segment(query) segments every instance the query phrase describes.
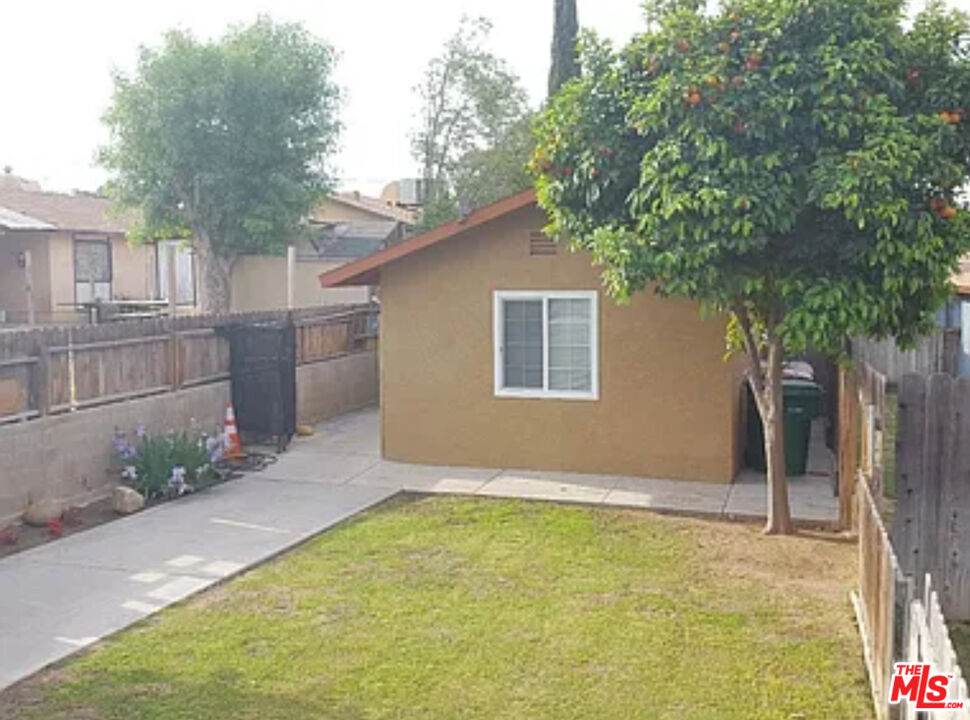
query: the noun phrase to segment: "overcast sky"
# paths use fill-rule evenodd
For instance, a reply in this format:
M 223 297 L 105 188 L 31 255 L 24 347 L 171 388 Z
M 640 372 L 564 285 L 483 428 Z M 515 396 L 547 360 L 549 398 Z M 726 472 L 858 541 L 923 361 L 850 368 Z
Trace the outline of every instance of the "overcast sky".
M 300 21 L 340 52 L 336 78 L 346 94 L 341 116 L 345 126 L 336 163 L 342 187 L 376 194 L 386 181 L 414 174 L 416 168 L 409 152 L 408 134 L 415 122 L 419 105 L 413 91 L 426 65 L 457 26 L 462 14 L 486 16 L 493 21 L 492 49 L 514 67 L 536 105 L 544 97 L 549 61 L 553 0 L 151 0 L 0 0 L 0 166 L 11 165 L 17 174 L 40 181 L 47 189 L 94 189 L 105 177 L 93 161 L 95 150 L 106 137 L 99 120 L 110 98 L 110 69 L 131 70 L 139 44 L 155 45 L 166 28 L 183 27 L 203 37 L 220 35 L 228 24 L 251 22 L 261 12 L 280 20 Z M 639 0 L 578 0 L 580 22 L 621 44 L 644 26 Z M 970 10 L 970 0 L 949 0 L 955 5 Z
M 218 36 L 229 24 L 250 22 L 263 12 L 278 20 L 301 21 L 315 34 L 331 43 L 340 52 L 336 79 L 346 93 L 341 115 L 345 126 L 336 163 L 342 187 L 376 194 L 387 181 L 414 174 L 415 166 L 409 152 L 408 134 L 419 109 L 413 90 L 426 65 L 457 26 L 462 14 L 485 16 L 493 20 L 492 49 L 515 68 L 536 105 L 544 97 L 549 60 L 553 0 L 153 0 L 0 0 L 0 166 L 11 165 L 16 174 L 40 181 L 45 188 L 57 190 L 94 189 L 105 177 L 93 161 L 96 148 L 106 137 L 99 120 L 111 96 L 110 69 L 132 69 L 139 44 L 157 45 L 164 30 L 184 27 L 203 37 Z M 621 42 L 644 26 L 638 0 L 579 0 L 580 23 Z

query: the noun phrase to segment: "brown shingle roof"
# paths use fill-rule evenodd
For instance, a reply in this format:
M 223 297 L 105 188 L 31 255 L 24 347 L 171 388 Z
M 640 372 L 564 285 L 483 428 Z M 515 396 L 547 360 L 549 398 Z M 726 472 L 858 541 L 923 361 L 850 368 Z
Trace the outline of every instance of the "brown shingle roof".
M 0 205 L 10 210 L 39 219 L 63 230 L 102 232 L 111 233 L 126 233 L 134 223 L 135 217 L 130 213 L 119 215 L 113 210 L 111 201 L 106 198 L 94 195 L 80 194 L 71 195 L 47 192 L 25 191 L 20 189 L 0 188 Z
M 14 211 L 4 207 L 0 206 L 0 230 L 53 230 L 53 226 L 38 219 Z

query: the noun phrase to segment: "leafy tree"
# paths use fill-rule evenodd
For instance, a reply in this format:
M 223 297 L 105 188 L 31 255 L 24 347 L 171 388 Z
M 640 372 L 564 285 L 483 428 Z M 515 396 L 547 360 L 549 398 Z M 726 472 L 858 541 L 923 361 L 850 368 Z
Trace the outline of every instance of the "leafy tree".
M 485 18 L 463 18 L 459 29 L 445 44 L 443 52 L 430 62 L 422 82 L 416 89 L 423 101 L 421 127 L 412 135 L 412 151 L 430 191 L 421 223 L 425 228 L 457 216 L 459 203 L 472 207 L 487 203 L 527 187 L 532 183 L 525 167 L 534 146 L 528 127 L 530 115 L 527 97 L 518 77 L 507 64 L 483 47 L 492 26 Z
M 338 92 L 331 79 L 334 51 L 298 25 L 279 24 L 262 17 L 250 26 L 232 29 L 218 41 L 204 42 L 183 31 L 170 31 L 159 48 L 141 48 L 135 73 L 115 75 L 113 99 L 104 119 L 111 135 L 99 158 L 112 175 L 109 190 L 120 204 L 141 210 L 142 225 L 136 235 L 140 239 L 191 236 L 202 269 L 201 300 L 205 312 L 228 311 L 230 304 L 230 272 L 239 253 L 278 253 L 293 237 L 307 213 L 332 184 L 323 164 L 333 150 L 338 128 L 336 113 Z
M 932 325 L 931 313 L 948 296 L 950 272 L 970 245 L 969 213 L 954 200 L 955 189 L 965 182 L 970 154 L 968 19 L 933 2 L 905 29 L 900 0 L 732 0 L 711 15 L 698 10 L 696 2 L 664 2 L 652 29 L 618 52 L 590 35 L 583 40 L 582 77 L 565 85 L 537 124 L 538 146 L 532 162 L 541 203 L 551 218 L 549 233 L 566 233 L 601 266 L 608 290 L 620 300 L 641 289 L 698 300 L 704 308 L 726 313 L 729 349 L 745 352 L 748 378 L 764 423 L 769 482 L 768 533 L 792 531 L 784 469 L 781 372 L 782 356 L 814 348 L 839 354 L 848 335 L 895 336 L 905 344 Z
M 576 0 L 554 0 L 554 29 L 551 52 L 552 58 L 548 87 L 550 96 L 554 95 L 565 82 L 579 74 L 576 50 L 577 37 L 579 30 Z

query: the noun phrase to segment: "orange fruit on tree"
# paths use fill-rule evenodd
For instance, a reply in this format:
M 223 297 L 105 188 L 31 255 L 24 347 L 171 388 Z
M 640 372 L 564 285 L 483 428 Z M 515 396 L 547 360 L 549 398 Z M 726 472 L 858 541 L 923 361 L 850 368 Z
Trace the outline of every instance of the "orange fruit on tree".
M 957 212 L 956 208 L 949 205 L 942 208 L 939 212 L 940 217 L 948 220 L 953 218 L 956 216 Z

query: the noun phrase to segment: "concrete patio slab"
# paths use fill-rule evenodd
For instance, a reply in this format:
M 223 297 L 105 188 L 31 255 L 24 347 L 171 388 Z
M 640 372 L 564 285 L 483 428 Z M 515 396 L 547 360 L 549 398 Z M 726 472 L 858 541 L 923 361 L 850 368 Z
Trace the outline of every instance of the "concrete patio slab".
M 833 494 L 831 479 L 823 476 L 806 475 L 789 479 L 789 500 L 793 518 L 801 522 L 828 525 L 835 523 L 838 513 L 838 498 Z M 727 517 L 747 519 L 759 519 L 764 517 L 767 498 L 765 475 L 745 469 L 730 487 L 730 493 L 723 511 Z
M 345 453 L 331 450 L 327 452 L 303 452 L 299 454 L 283 453 L 276 462 L 269 465 L 260 473 L 261 477 L 294 481 L 318 482 L 334 484 L 341 484 L 379 463 L 379 457 L 354 453 Z
M 677 511 L 690 513 L 718 515 L 722 512 L 731 489 L 730 484 L 699 483 L 688 483 L 681 481 L 641 478 L 623 477 L 617 479 L 617 483 L 605 499 L 605 504 L 647 508 L 664 511 Z
M 483 496 L 521 498 L 645 508 L 661 511 L 760 520 L 766 513 L 765 475 L 746 469 L 730 484 L 531 470 L 421 465 L 374 459 L 374 449 L 380 447 L 378 411 L 374 409 L 353 413 L 321 425 L 314 436 L 294 441 L 288 458 L 283 458 L 268 475 L 278 472 L 308 480 L 431 493 L 473 494 Z M 807 475 L 789 480 L 793 517 L 803 524 L 832 526 L 837 520 L 838 502 L 832 491 L 835 463 L 833 454 L 824 445 L 824 426 L 819 422 L 813 425 Z
M 500 497 L 537 499 L 567 502 L 589 503 L 598 504 L 603 502 L 618 479 L 612 476 L 582 475 L 569 473 L 510 470 L 502 473 L 477 490 L 476 495 Z
M 501 470 L 484 468 L 436 466 L 381 461 L 350 480 L 351 485 L 371 485 L 415 492 L 473 494 L 481 488 L 485 483 L 499 474 Z

